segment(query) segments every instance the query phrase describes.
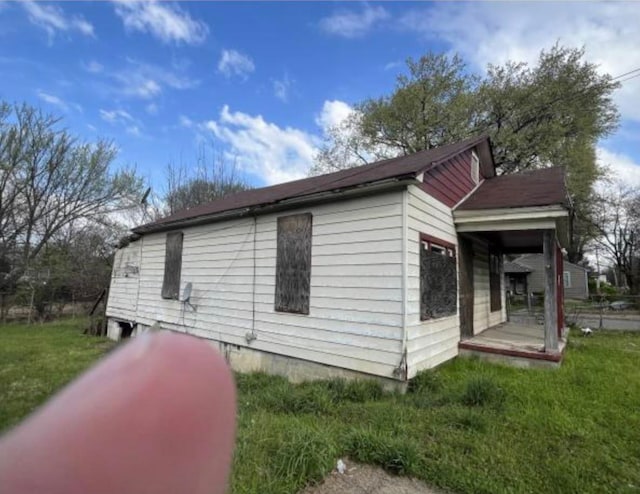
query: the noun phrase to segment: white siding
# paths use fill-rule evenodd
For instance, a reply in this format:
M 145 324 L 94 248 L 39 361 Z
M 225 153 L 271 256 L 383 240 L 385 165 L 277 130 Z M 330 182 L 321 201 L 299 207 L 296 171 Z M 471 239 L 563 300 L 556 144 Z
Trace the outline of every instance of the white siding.
M 160 297 L 164 269 L 165 233 L 145 235 L 138 243 L 142 245 L 140 284 L 136 321 L 149 326 L 157 321 L 164 327 L 228 343 L 373 374 L 391 377 L 402 358 L 402 192 L 394 192 L 250 218 L 238 219 L 184 229 L 181 287 L 188 282 L 193 283 L 191 302 L 197 309 L 173 300 L 165 300 Z M 274 312 L 277 217 L 302 212 L 313 213 L 313 224 L 310 311 L 309 315 Z M 245 336 L 253 330 L 257 338 L 248 345 Z M 121 313 L 113 309 L 109 315 L 118 317 Z
M 506 321 L 506 307 L 504 279 L 502 272 L 500 276 L 501 284 L 501 311 L 490 312 L 490 282 L 488 245 L 478 242 L 474 242 L 473 248 L 474 252 L 474 260 L 473 264 L 474 270 L 474 335 L 490 327 Z
M 420 321 L 420 233 L 428 234 L 457 245 L 457 237 L 451 209 L 415 186 L 410 186 L 407 191 L 408 197 L 408 265 L 407 332 L 407 355 L 408 373 L 410 378 L 423 369 L 431 368 L 457 355 L 460 336 L 459 323 L 459 312 L 453 316 L 427 321 Z
M 138 296 L 141 248 L 142 242 L 136 241 L 123 248 L 117 250 L 115 254 L 106 312 L 107 316 L 117 316 L 126 320 L 132 321 L 136 319 L 137 300 Z

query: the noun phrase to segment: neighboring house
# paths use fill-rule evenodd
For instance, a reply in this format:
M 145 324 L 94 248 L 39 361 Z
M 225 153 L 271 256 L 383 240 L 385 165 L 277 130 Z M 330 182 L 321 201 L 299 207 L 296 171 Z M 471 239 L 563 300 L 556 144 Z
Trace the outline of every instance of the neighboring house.
M 513 261 L 504 261 L 504 269 L 506 288 L 511 294 L 518 295 L 524 295 L 529 292 L 528 279 L 531 269 L 528 267 Z
M 544 291 L 544 281 L 543 258 L 542 254 L 528 254 L 517 257 L 513 262 L 505 262 L 505 275 L 507 276 L 508 286 L 514 293 L 521 294 Z M 563 279 L 564 295 L 565 299 L 587 299 L 589 296 L 588 281 L 588 270 L 585 268 L 576 264 L 565 261 L 563 263 Z
M 184 332 L 211 340 L 236 370 L 282 373 L 296 380 L 314 377 L 374 375 L 401 382 L 458 355 L 461 342 L 506 320 L 501 253 L 522 249 L 543 251 L 554 263 L 559 249 L 556 232 L 563 238 L 567 214 L 563 171 L 555 168 L 514 175 L 496 176 L 489 139 L 482 137 L 360 167 L 240 193 L 184 211 L 134 229 L 130 243 L 116 252 L 107 310 L 109 336 L 115 340 L 128 333 L 136 335 L 151 328 Z M 562 318 L 552 306 L 545 327 L 545 352 L 555 358 Z M 557 292 L 553 274 L 547 291 L 553 299 Z

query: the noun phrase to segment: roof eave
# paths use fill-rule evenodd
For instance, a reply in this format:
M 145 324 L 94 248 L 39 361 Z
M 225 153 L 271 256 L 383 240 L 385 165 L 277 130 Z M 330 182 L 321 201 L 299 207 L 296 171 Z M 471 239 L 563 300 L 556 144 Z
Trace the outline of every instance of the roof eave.
M 418 183 L 414 174 L 410 174 L 365 184 L 362 184 L 342 189 L 333 190 L 286 199 L 272 203 L 263 204 L 205 215 L 156 224 L 144 225 L 131 229 L 135 233 L 141 235 L 167 231 L 250 216 L 254 216 L 281 211 L 297 207 L 329 202 L 333 200 L 350 198 L 403 188 Z

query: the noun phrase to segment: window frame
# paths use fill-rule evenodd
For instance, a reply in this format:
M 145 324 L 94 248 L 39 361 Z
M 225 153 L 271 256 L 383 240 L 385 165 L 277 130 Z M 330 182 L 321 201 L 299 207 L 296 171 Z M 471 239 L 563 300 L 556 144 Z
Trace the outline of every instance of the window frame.
M 457 315 L 459 310 L 459 305 L 458 301 L 459 295 L 458 277 L 457 248 L 455 244 L 424 233 L 420 233 L 419 241 L 420 255 L 419 259 L 420 263 L 420 274 L 419 272 L 420 286 L 419 292 L 420 298 L 420 305 L 419 309 L 421 322 L 436 320 Z M 445 257 L 450 259 L 454 262 L 455 276 L 454 284 L 455 286 L 455 309 L 447 313 L 435 316 L 427 315 L 426 311 L 423 304 L 424 290 L 424 285 L 425 281 L 423 277 L 422 268 L 422 256 L 423 251 L 437 253 Z
M 563 274 L 563 288 L 572 288 L 572 281 L 571 272 L 564 269 Z M 568 278 L 568 282 L 567 284 L 567 280 Z

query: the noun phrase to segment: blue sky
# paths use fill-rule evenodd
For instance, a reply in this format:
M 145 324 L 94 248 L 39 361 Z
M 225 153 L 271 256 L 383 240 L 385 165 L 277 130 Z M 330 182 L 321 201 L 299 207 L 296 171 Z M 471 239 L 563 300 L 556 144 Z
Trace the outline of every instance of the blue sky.
M 541 48 L 548 48 L 556 42 L 572 46 L 585 46 L 588 59 L 601 65 L 602 70 L 617 75 L 640 67 L 640 9 L 631 3 L 481 3 L 284 3 L 32 2 L 0 2 L 0 98 L 13 102 L 27 102 L 64 117 L 64 126 L 87 141 L 101 136 L 113 140 L 121 150 L 115 166 L 133 164 L 158 188 L 168 161 L 194 163 L 198 146 L 212 141 L 220 151 L 234 155 L 248 181 L 257 186 L 305 176 L 327 128 L 348 115 L 354 102 L 391 91 L 404 59 L 432 51 L 460 52 L 472 70 L 482 73 L 488 62 L 501 63 L 509 59 L 533 62 Z M 598 157 L 611 166 L 625 179 L 640 183 L 640 77 L 627 81 L 616 96 L 624 121 L 619 133 L 599 144 Z

